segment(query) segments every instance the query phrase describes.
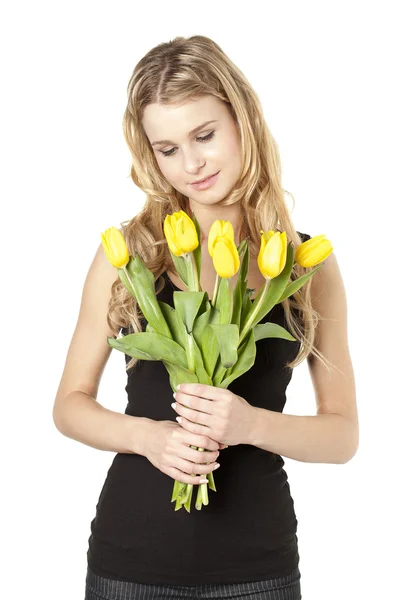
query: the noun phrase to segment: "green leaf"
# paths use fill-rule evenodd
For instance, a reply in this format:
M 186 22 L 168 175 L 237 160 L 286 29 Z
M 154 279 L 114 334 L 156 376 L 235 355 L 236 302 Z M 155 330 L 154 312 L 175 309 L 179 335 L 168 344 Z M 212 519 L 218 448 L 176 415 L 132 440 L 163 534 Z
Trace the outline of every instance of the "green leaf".
M 198 344 L 201 349 L 201 339 L 204 328 L 209 324 L 210 320 L 214 319 L 215 322 L 219 322 L 217 317 L 215 321 L 216 315 L 216 309 L 209 303 L 207 303 L 206 310 L 197 316 L 194 323 L 192 332 L 197 344 Z M 218 315 L 220 314 L 217 310 Z
M 171 306 L 169 304 L 162 301 L 158 301 L 160 306 L 164 317 L 172 334 L 172 338 L 186 351 L 187 345 L 187 334 L 185 326 L 177 311 Z
M 322 267 L 324 263 L 321 263 L 309 272 L 303 275 L 288 285 L 279 299 L 278 304 L 293 294 L 305 284 L 309 278 L 313 276 L 316 271 Z
M 203 330 L 201 340 L 201 346 L 203 358 L 205 367 L 209 376 L 212 378 L 213 374 L 219 355 L 219 346 L 218 339 L 216 334 L 210 326 L 206 326 Z
M 200 282 L 201 269 L 202 261 L 201 245 L 200 244 L 201 234 L 200 227 L 198 221 L 196 217 L 193 212 L 192 221 L 194 222 L 196 230 L 199 243 L 197 247 L 193 252 L 193 254 L 196 266 L 198 277 L 198 281 Z
M 174 255 L 170 250 L 170 254 L 174 263 L 175 267 L 176 270 L 180 278 L 186 286 L 188 286 L 188 282 L 187 263 L 184 257 L 182 256 L 178 256 Z
M 195 373 L 179 365 L 172 362 L 167 361 L 163 361 L 164 365 L 168 372 L 170 376 L 170 385 L 174 392 L 178 391 L 176 386 L 183 382 L 194 383 L 198 383 L 198 379 Z
M 246 283 L 248 270 L 249 260 L 248 244 L 244 239 L 238 248 L 239 257 L 241 261 L 239 269 L 238 276 L 232 295 L 232 301 L 233 305 L 232 310 L 232 314 L 230 322 L 237 325 L 240 330 L 243 299 L 244 290 L 246 289 Z
M 214 370 L 213 376 L 213 380 L 215 387 L 221 387 L 221 382 L 224 378 L 226 373 L 228 370 L 227 368 L 222 366 L 221 361 L 221 357 L 219 354 L 218 357 L 217 363 Z
M 107 337 L 108 344 L 112 347 L 132 357 L 140 358 L 144 360 L 159 360 L 179 363 L 182 367 L 187 368 L 187 362 L 186 353 L 183 349 L 177 342 L 158 333 L 139 332 L 139 333 L 130 334 L 120 338 Z
M 173 299 L 175 308 L 186 327 L 187 332 L 191 334 L 193 327 L 193 323 L 204 300 L 206 292 L 184 291 L 173 291 Z
M 240 262 L 242 259 L 242 255 L 248 246 L 248 244 L 247 240 L 242 240 L 237 248 L 238 253 Z
M 232 300 L 233 304 L 231 320 L 231 323 L 237 325 L 240 329 L 240 325 L 242 306 L 242 297 L 240 281 L 238 279 L 234 288 Z
M 201 352 L 204 364 L 210 378 L 212 375 L 219 352 L 219 346 L 215 334 L 210 330 L 206 330 L 208 324 L 219 323 L 219 311 L 208 302 L 207 310 L 197 317 L 194 323 L 193 332 L 193 337 Z
M 130 260 L 126 267 L 129 277 L 132 283 L 133 292 L 136 299 L 145 318 L 158 333 L 168 338 L 172 338 L 171 333 L 165 320 L 163 314 L 159 305 L 155 289 L 154 275 L 146 266 L 138 254 L 134 260 Z M 121 269 L 117 270 L 120 274 Z
M 242 306 L 240 326 L 240 330 L 241 332 L 247 319 L 252 309 L 253 305 L 252 301 L 250 297 L 253 293 L 255 289 L 246 288 L 242 295 Z
M 275 323 L 267 322 L 262 324 L 258 324 L 254 326 L 254 333 L 255 341 L 266 338 L 278 338 L 285 339 L 291 341 L 297 341 L 297 339 L 290 334 L 286 329 Z
M 201 351 L 192 334 L 188 334 L 192 336 L 192 340 L 194 352 L 195 360 L 195 369 L 197 377 L 199 382 L 208 385 L 212 385 L 212 380 L 205 368 Z
M 215 307 L 219 310 L 220 314 L 220 324 L 229 324 L 231 319 L 232 309 L 232 299 L 231 295 L 229 282 L 229 278 L 221 278 L 218 289 L 217 297 Z
M 220 354 L 218 358 L 216 366 L 213 374 L 213 378 L 214 386 L 219 387 L 221 387 L 221 381 L 222 383 L 224 377 L 228 370 L 227 368 L 222 366 Z
M 217 337 L 222 366 L 228 368 L 233 366 L 236 362 L 238 358 L 237 350 L 239 342 L 239 329 L 237 325 L 233 324 L 213 324 L 208 326 L 211 327 Z
M 238 351 L 238 359 L 235 365 L 229 369 L 226 374 L 228 376 L 222 380 L 217 386 L 226 389 L 232 381 L 250 369 L 254 365 L 256 354 L 256 347 L 254 333 L 254 329 L 252 328 L 241 345 Z

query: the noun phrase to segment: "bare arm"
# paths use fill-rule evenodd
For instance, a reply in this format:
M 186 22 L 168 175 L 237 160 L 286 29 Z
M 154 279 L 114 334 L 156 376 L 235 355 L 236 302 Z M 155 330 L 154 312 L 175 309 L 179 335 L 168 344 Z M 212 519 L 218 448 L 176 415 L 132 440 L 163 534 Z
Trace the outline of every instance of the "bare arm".
M 315 392 L 317 407 L 317 415 L 309 416 L 300 416 L 283 414 L 259 408 L 254 413 L 253 429 L 249 443 L 278 454 L 300 461 L 342 464 L 349 461 L 356 454 L 359 443 L 359 429 L 355 380 L 349 349 L 347 329 L 347 307 L 345 289 L 336 257 L 333 252 L 325 262 L 324 267 L 313 276 L 313 305 L 322 317 L 318 324 L 316 346 L 334 366 L 332 373 L 328 372 L 324 366 L 312 356 L 308 356 L 308 365 Z
M 88 272 L 84 285 L 78 321 L 69 347 L 64 369 L 56 396 L 53 409 L 53 420 L 58 430 L 64 435 L 80 442 L 98 449 L 124 453 L 135 453 L 144 455 L 144 444 L 152 425 L 158 422 L 142 417 L 134 417 L 107 409 L 97 402 L 97 394 L 102 374 L 112 350 L 106 339 L 114 335 L 107 322 L 107 315 L 112 283 L 118 279 L 118 272 L 109 262 L 100 243 Z
M 146 455 L 146 448 L 145 443 L 148 439 L 148 435 L 155 422 L 145 417 L 136 417 L 112 411 L 99 404 L 95 398 L 81 391 L 72 391 L 64 400 L 64 407 L 60 415 L 53 417 L 57 428 L 63 435 L 100 450 L 123 453 Z
M 340 414 L 323 414 L 308 416 L 301 416 L 284 414 L 253 406 L 254 410 L 253 429 L 250 438 L 246 443 L 295 460 L 303 462 L 343 464 L 349 461 L 356 452 L 358 442 L 357 429 L 353 423 Z

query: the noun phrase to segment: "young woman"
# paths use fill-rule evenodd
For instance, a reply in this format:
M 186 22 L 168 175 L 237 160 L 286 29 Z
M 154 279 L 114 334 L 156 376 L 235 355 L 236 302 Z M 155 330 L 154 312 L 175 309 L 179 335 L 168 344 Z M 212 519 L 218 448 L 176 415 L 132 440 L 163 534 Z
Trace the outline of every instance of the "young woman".
M 106 337 L 146 330 L 146 322 L 135 299 L 126 290 L 99 245 L 85 282 L 79 317 L 54 405 L 54 422 L 62 434 L 91 446 L 116 453 L 99 498 L 91 528 L 87 558 L 86 600 L 104 599 L 225 598 L 301 599 L 297 522 L 282 455 L 306 462 L 346 463 L 358 448 L 358 420 L 353 372 L 348 348 L 345 291 L 335 255 L 331 253 L 323 266 L 299 291 L 273 308 L 267 318 L 290 330 L 298 342 L 269 338 L 258 341 L 255 365 L 224 390 L 213 386 L 183 387 L 173 400 L 167 371 L 160 361 L 139 361 L 126 356 L 128 403 L 124 414 L 105 409 L 96 400 L 101 377 L 111 351 Z M 261 230 L 284 230 L 295 248 L 311 236 L 297 232 L 284 201 L 278 147 L 266 124 L 258 97 L 242 73 L 213 41 L 201 35 L 173 40 L 156 46 L 139 61 L 130 80 L 123 129 L 132 157 L 131 178 L 146 195 L 145 207 L 131 221 L 120 224 L 130 255 L 139 254 L 154 274 L 158 298 L 172 305 L 173 290 L 186 289 L 175 270 L 163 231 L 165 216 L 181 210 L 197 218 L 200 226 L 202 251 L 201 288 L 212 298 L 216 274 L 207 246 L 208 231 L 216 219 L 232 222 L 236 244 L 248 239 L 250 256 L 247 286 L 258 293 L 265 280 L 257 265 Z M 315 388 L 317 416 L 282 415 L 293 368 L 306 358 Z M 222 467 L 214 475 L 218 491 L 200 511 L 175 511 L 171 499 L 173 480 L 199 484 L 204 476 L 215 468 L 217 459 Z M 227 422 L 225 439 L 218 439 L 215 433 L 222 414 Z M 307 271 L 295 262 L 293 277 L 297 278 Z M 190 445 L 210 450 L 205 464 L 203 455 Z

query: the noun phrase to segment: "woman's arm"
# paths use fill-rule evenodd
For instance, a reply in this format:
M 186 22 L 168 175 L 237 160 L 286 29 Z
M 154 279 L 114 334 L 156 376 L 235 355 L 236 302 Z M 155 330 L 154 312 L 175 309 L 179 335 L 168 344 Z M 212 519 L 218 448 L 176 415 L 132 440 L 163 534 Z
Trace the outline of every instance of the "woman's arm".
M 58 430 L 66 436 L 98 449 L 124 453 L 144 454 L 144 443 L 150 428 L 156 422 L 150 419 L 131 416 L 109 410 L 98 403 L 96 399 L 101 377 L 112 350 L 106 339 L 114 335 L 106 322 L 112 283 L 119 278 L 117 271 L 109 262 L 100 243 L 87 274 L 83 289 L 79 316 L 66 358 L 64 369 L 56 396 L 53 409 L 53 420 Z
M 254 414 L 253 429 L 248 443 L 268 451 L 303 462 L 342 464 L 347 462 L 355 455 L 358 445 L 358 431 L 351 422 L 340 414 L 322 414 L 310 416 L 301 416 L 284 414 L 256 407 L 252 407 L 255 409 Z
M 123 453 L 146 455 L 146 442 L 149 438 L 149 433 L 156 421 L 143 417 L 136 417 L 112 411 L 99 404 L 95 398 L 81 391 L 73 391 L 63 400 L 63 410 L 52 415 L 57 428 L 63 435 L 100 450 Z
M 356 454 L 359 443 L 359 429 L 355 381 L 348 343 L 347 324 L 347 307 L 345 289 L 335 255 L 331 253 L 324 265 L 312 278 L 312 304 L 321 317 L 317 327 L 316 347 L 336 367 L 331 373 L 313 356 L 308 356 L 308 365 L 314 388 L 317 407 L 317 416 L 300 416 L 284 414 L 255 407 L 253 425 L 248 443 L 281 455 L 304 462 L 343 463 L 347 462 Z

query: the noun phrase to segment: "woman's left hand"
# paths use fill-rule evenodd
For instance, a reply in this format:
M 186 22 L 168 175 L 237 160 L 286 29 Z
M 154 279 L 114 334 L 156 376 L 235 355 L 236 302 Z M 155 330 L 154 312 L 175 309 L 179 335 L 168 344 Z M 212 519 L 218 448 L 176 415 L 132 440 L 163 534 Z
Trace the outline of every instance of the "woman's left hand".
M 175 394 L 175 410 L 181 419 L 180 423 L 182 427 L 193 433 L 206 435 L 216 441 L 231 446 L 244 443 L 250 444 L 253 427 L 255 408 L 243 398 L 226 389 L 199 383 L 181 383 L 179 389 Z

